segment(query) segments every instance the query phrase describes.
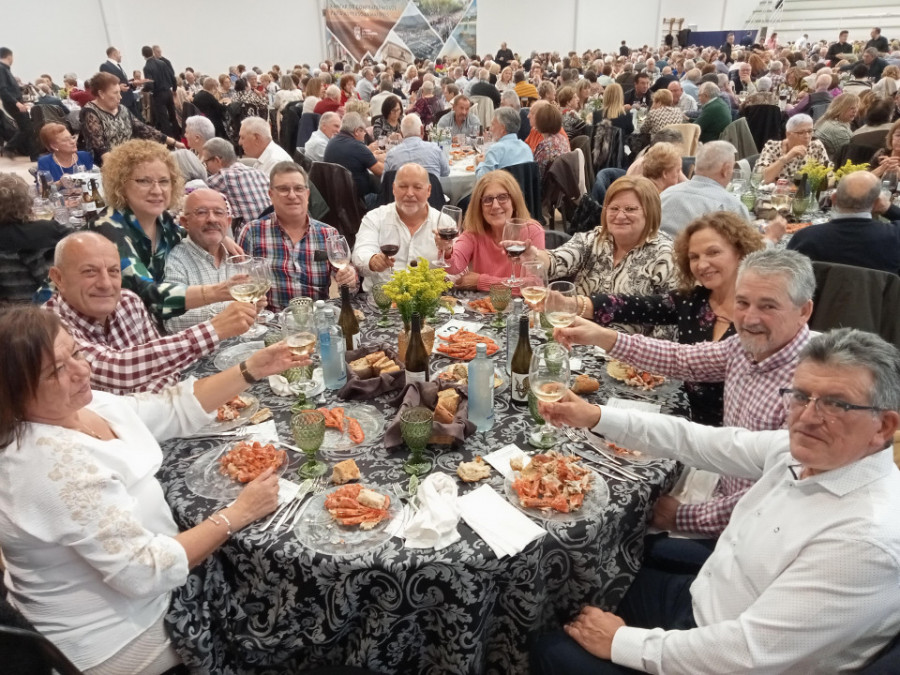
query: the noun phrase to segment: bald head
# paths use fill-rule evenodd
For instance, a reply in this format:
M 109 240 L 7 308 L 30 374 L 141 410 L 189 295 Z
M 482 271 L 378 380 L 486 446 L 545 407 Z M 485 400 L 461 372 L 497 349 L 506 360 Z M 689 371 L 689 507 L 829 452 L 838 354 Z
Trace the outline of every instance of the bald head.
M 55 285 L 61 298 L 75 310 L 83 315 L 100 322 L 105 322 L 118 306 L 121 290 L 121 262 L 117 247 L 108 239 L 94 232 L 76 232 L 62 239 L 56 246 L 54 264 L 48 275 Z
M 678 81 L 673 81 L 668 84 L 667 89 L 672 93 L 673 97 L 673 105 L 677 105 L 679 102 L 683 92 L 683 89 L 681 85 Z
M 880 194 L 880 184 L 878 178 L 872 173 L 865 171 L 858 171 L 844 176 L 839 182 L 833 198 L 835 211 L 846 213 L 854 213 L 871 212 Z
M 85 231 L 69 234 L 58 242 L 54 251 L 54 267 L 60 267 L 78 260 L 85 248 L 95 248 L 116 251 L 115 246 L 111 240 L 95 232 Z
M 427 170 L 419 164 L 413 163 L 406 163 L 397 172 L 393 186 L 393 191 L 397 208 L 401 216 L 407 218 L 427 217 L 428 209 L 428 201 L 431 191 L 431 186 Z

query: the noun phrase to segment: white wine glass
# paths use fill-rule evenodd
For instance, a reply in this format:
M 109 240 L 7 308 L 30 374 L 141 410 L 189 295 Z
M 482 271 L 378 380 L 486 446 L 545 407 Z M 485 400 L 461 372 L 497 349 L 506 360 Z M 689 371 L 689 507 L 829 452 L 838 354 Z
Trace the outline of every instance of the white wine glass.
M 306 357 L 312 359 L 317 343 L 317 332 L 311 307 L 292 306 L 283 312 L 282 319 L 284 341 L 295 356 Z M 308 376 L 309 368 L 299 368 L 300 374 L 297 380 L 291 383 L 291 387 L 296 390 L 298 394 L 308 395 L 312 393 L 316 385 L 315 381 Z
M 530 365 L 528 381 L 530 393 L 539 401 L 548 402 L 555 402 L 560 400 L 565 394 L 569 387 L 571 370 L 569 354 L 563 346 L 555 342 L 548 342 L 534 348 Z
M 462 217 L 462 211 L 459 207 L 448 205 L 442 208 L 440 218 L 438 222 L 437 233 L 440 238 L 445 241 L 453 241 L 459 234 Z M 443 252 L 439 252 L 438 259 L 431 262 L 436 267 L 447 268 L 450 266 L 446 261 L 446 257 Z
M 508 285 L 512 287 L 519 285 L 520 280 L 516 274 L 516 266 L 521 256 L 526 251 L 526 245 L 523 239 L 528 223 L 527 219 L 517 218 L 510 218 L 506 223 L 503 230 L 502 241 L 506 241 L 505 248 L 507 254 L 511 261 L 511 276 L 504 282 Z
M 577 295 L 574 283 L 566 281 L 555 281 L 548 284 L 544 307 L 547 320 L 553 327 L 567 327 L 573 323 L 577 312 Z
M 349 244 L 343 235 L 333 235 L 326 240 L 326 249 L 329 261 L 336 269 L 341 270 L 350 265 L 351 259 L 351 252 Z
M 545 264 L 540 260 L 524 261 L 521 265 L 521 274 L 520 291 L 523 299 L 534 314 L 535 319 L 534 325 L 540 327 L 540 312 L 543 308 L 543 304 L 547 294 L 547 273 Z
M 400 237 L 398 229 L 394 226 L 390 224 L 385 224 L 379 231 L 379 248 L 382 254 L 393 260 L 399 251 L 400 247 Z M 393 272 L 394 266 L 392 261 L 391 270 Z
M 264 273 L 260 266 L 260 262 L 265 263 L 248 255 L 237 255 L 226 258 L 226 273 L 230 284 L 229 292 L 236 301 L 255 304 L 268 290 L 269 282 L 260 277 Z M 266 328 L 255 322 L 243 335 L 243 339 L 255 339 L 266 333 Z

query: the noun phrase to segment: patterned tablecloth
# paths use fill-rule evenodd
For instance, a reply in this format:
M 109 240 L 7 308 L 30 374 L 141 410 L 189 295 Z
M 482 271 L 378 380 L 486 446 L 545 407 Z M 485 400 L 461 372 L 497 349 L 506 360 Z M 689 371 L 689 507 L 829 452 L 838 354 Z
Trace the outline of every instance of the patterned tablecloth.
M 177 647 L 187 663 L 205 673 L 293 673 L 318 666 L 342 664 L 362 666 L 380 673 L 504 673 L 528 673 L 528 647 L 536 635 L 559 627 L 588 603 L 614 610 L 638 570 L 647 515 L 659 494 L 672 488 L 679 465 L 666 459 L 631 467 L 643 481 L 607 481 L 611 499 L 598 518 L 562 524 L 542 522 L 548 533 L 517 555 L 500 559 L 463 521 L 459 521 L 460 541 L 440 551 L 406 549 L 403 540 L 393 536 L 381 548 L 350 556 L 325 556 L 303 546 L 290 530 L 260 532 L 259 525 L 248 526 L 192 572 L 187 583 L 175 591 L 167 621 Z M 195 495 L 185 484 L 184 475 L 198 455 L 224 442 L 220 439 L 169 441 L 160 478 L 179 526 L 188 529 L 225 504 Z M 491 432 L 474 434 L 458 452 L 429 448 L 439 470 L 454 475 L 457 462 L 514 443 L 528 452 L 526 436 L 532 425 L 529 413 L 510 405 L 507 391 L 495 399 L 496 422 Z M 400 468 L 407 451 L 386 451 L 380 440 L 356 458 L 366 482 L 388 487 L 407 478 Z M 277 398 L 264 382 L 250 390 L 273 410 L 281 439 L 291 443 L 289 424 L 291 398 Z M 363 325 L 363 343 L 394 342 L 399 325 L 376 329 L 372 310 L 366 309 L 369 319 Z M 680 390 L 661 400 L 664 411 L 687 410 L 686 400 Z M 584 371 L 597 377 L 603 364 L 589 354 L 584 360 Z M 392 420 L 395 411 L 383 397 L 368 401 Z M 200 376 L 215 372 L 210 358 L 193 369 Z M 505 365 L 504 336 L 493 333 L 501 347 L 495 362 Z M 503 496 L 503 479 L 495 470 L 489 483 Z M 602 402 L 610 393 L 605 384 L 593 398 Z M 286 478 L 303 461 L 294 454 Z M 337 403 L 333 392 L 325 392 L 328 406 Z M 460 482 L 460 495 L 474 488 Z

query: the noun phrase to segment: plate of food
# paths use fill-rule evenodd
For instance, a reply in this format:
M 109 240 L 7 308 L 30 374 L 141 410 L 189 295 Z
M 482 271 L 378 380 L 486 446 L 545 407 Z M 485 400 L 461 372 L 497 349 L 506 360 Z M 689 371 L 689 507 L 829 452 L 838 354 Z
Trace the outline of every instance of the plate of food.
M 251 423 L 251 419 L 259 412 L 259 400 L 254 396 L 245 393 L 230 400 L 217 409 L 215 420 L 203 427 L 196 435 L 201 435 L 205 433 L 218 433 L 234 429 L 245 424 Z
M 385 422 L 383 414 L 374 406 L 363 404 L 352 404 L 345 406 L 337 406 L 317 409 L 325 415 L 326 430 L 321 449 L 325 456 L 343 458 L 359 455 L 365 447 L 370 445 L 380 438 Z
M 255 341 L 234 345 L 224 349 L 216 355 L 213 362 L 215 366 L 219 371 L 223 371 L 240 363 L 248 358 L 257 351 L 263 349 L 266 345 L 261 341 Z
M 609 500 L 609 491 L 605 482 L 597 473 L 582 465 L 580 457 L 565 455 L 552 450 L 546 453 L 532 456 L 527 464 L 523 464 L 522 459 L 510 461 L 513 469 L 512 477 L 505 480 L 504 485 L 507 498 L 512 504 L 531 517 L 552 522 L 572 522 L 597 516 Z
M 468 385 L 468 364 L 460 363 L 456 363 L 441 367 L 442 366 L 436 365 L 433 370 L 437 380 L 465 385 Z M 495 393 L 501 393 L 506 390 L 508 383 L 508 376 L 499 368 L 494 368 L 494 385 Z
M 391 537 L 390 526 L 395 519 L 401 516 L 400 500 L 390 492 L 377 487 L 351 483 L 313 496 L 304 508 L 294 532 L 300 543 L 318 553 L 330 555 L 358 555 L 382 546 Z
M 278 475 L 283 475 L 289 462 L 286 451 L 271 443 L 265 444 L 258 441 L 245 440 L 223 445 L 199 456 L 185 474 L 185 483 L 190 490 L 199 496 L 215 500 L 228 501 L 237 498 L 244 486 L 269 467 L 273 467 Z
M 467 302 L 467 307 L 473 311 L 483 315 L 496 313 L 496 310 L 488 296 L 472 300 Z
M 436 334 L 438 338 L 435 342 L 434 351 L 443 355 L 464 360 L 472 360 L 476 355 L 476 344 L 481 343 L 487 344 L 487 356 L 495 354 L 500 348 L 492 338 L 462 328 L 448 335 Z
M 617 389 L 628 393 L 641 392 L 664 395 L 674 392 L 680 387 L 681 381 L 668 378 L 661 375 L 654 374 L 626 364 L 617 360 L 613 359 L 608 361 L 605 373 L 608 383 Z

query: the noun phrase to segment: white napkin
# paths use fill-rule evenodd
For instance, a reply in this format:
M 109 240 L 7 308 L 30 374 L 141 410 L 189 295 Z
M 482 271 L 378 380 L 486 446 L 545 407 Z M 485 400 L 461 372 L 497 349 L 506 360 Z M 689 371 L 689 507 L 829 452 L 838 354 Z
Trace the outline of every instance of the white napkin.
M 271 442 L 278 443 L 280 439 L 274 419 L 271 419 L 256 425 L 249 425 L 244 428 L 248 433 L 246 440 L 257 441 L 263 443 L 267 443 Z
M 517 458 L 522 459 L 523 466 L 529 462 L 527 456 L 516 444 L 509 444 L 497 450 L 483 456 L 483 459 L 492 466 L 508 480 L 512 480 L 513 471 L 510 465 L 510 461 Z
M 477 489 L 462 497 L 458 501 L 462 517 L 466 522 L 490 547 L 498 558 L 519 553 L 530 543 L 545 535 L 546 531 L 505 500 L 488 485 L 483 485 Z
M 444 473 L 438 472 L 430 475 L 420 484 L 416 496 L 419 508 L 405 529 L 406 548 L 431 548 L 439 550 L 454 543 L 461 538 L 456 526 L 459 520 L 458 491 L 456 480 Z

